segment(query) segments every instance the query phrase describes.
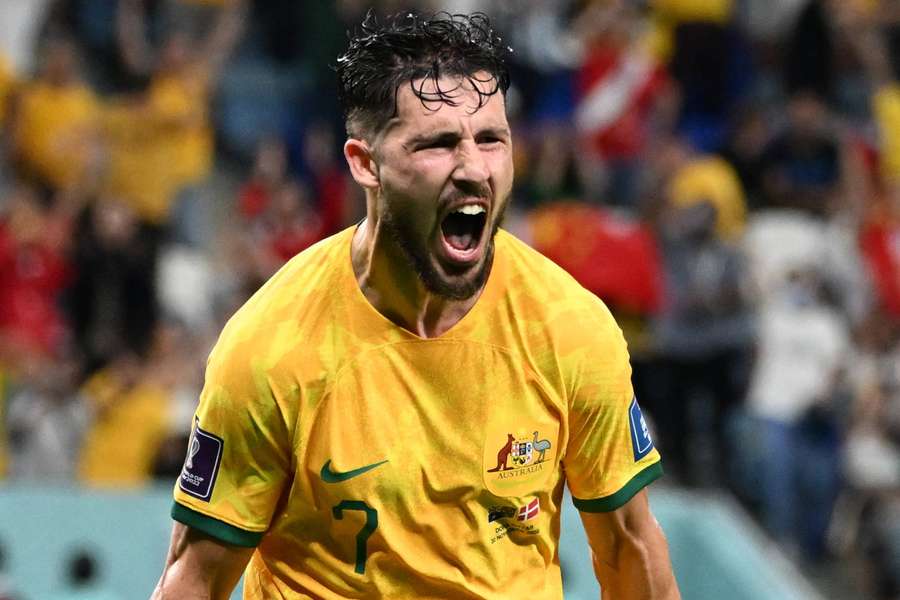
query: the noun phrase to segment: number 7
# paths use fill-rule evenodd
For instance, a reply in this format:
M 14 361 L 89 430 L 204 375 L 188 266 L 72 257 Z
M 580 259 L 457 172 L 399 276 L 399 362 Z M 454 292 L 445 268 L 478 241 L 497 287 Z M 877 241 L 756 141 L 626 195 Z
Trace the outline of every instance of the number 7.
M 365 574 L 365 564 L 367 557 L 367 550 L 366 545 L 368 539 L 376 529 L 378 525 L 378 515 L 377 510 L 367 505 L 364 501 L 354 500 L 343 500 L 338 505 L 334 506 L 332 510 L 334 518 L 338 520 L 343 520 L 343 510 L 355 510 L 364 512 L 366 515 L 366 521 L 363 527 L 356 536 L 356 557 L 355 572 L 359 574 Z

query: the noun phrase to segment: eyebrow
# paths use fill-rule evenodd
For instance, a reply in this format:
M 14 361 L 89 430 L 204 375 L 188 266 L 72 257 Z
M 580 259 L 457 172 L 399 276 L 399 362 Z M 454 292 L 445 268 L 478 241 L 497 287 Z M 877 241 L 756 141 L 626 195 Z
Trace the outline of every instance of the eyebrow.
M 447 130 L 424 134 L 419 134 L 412 137 L 404 144 L 413 147 L 443 142 L 454 142 L 459 140 L 461 136 L 457 131 Z M 509 129 L 505 127 L 500 126 L 498 127 L 487 127 L 479 130 L 473 135 L 476 139 L 486 136 L 502 138 L 509 138 L 511 134 Z
M 509 128 L 501 126 L 496 127 L 486 127 L 477 131 L 475 135 L 476 138 L 486 136 L 501 138 L 508 138 L 511 136 L 511 132 Z
M 441 142 L 448 142 L 460 140 L 461 135 L 456 131 L 451 131 L 439 131 L 431 133 L 416 135 L 407 140 L 406 145 L 415 147 L 432 143 Z

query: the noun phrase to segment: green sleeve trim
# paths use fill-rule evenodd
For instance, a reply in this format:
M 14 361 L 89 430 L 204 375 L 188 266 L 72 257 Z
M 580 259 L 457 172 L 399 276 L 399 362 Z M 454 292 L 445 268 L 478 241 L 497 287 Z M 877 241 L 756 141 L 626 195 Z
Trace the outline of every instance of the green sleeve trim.
M 657 461 L 639 472 L 618 491 L 611 495 L 595 499 L 580 499 L 573 496 L 573 503 L 578 510 L 591 513 L 608 512 L 616 510 L 625 504 L 642 489 L 664 474 L 661 463 Z
M 173 519 L 229 544 L 245 547 L 257 547 L 265 532 L 255 532 L 244 530 L 193 510 L 175 501 L 172 506 L 171 515 Z

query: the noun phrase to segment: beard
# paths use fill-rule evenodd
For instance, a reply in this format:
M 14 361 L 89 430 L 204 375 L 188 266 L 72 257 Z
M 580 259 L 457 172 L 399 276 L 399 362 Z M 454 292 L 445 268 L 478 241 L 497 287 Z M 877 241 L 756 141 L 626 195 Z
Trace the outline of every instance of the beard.
M 461 277 L 468 269 L 456 272 L 450 271 L 452 279 L 441 273 L 436 266 L 431 253 L 425 245 L 417 243 L 416 229 L 411 221 L 400 218 L 391 211 L 385 211 L 382 217 L 382 226 L 400 249 L 411 267 L 428 292 L 449 300 L 467 300 L 480 291 L 486 283 L 491 269 L 494 255 L 494 238 L 502 223 L 505 210 L 505 205 L 492 227 L 485 249 L 485 255 L 480 265 L 476 266 L 477 271 L 469 277 Z

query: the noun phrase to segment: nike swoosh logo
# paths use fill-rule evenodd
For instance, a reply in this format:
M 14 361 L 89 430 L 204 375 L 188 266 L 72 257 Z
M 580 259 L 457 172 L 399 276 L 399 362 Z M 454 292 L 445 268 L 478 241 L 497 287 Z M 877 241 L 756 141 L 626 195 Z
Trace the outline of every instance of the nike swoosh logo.
M 326 483 L 338 483 L 343 482 L 363 474 L 388 462 L 388 460 L 384 460 L 380 462 L 370 464 L 350 471 L 342 472 L 333 471 L 331 468 L 331 461 L 329 458 L 323 466 L 320 472 L 321 479 Z

